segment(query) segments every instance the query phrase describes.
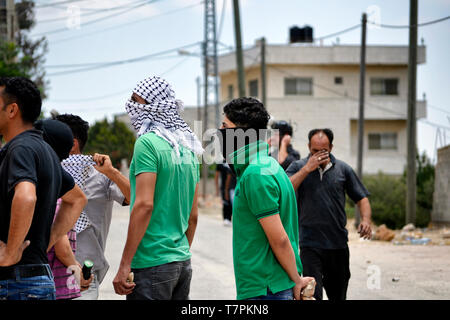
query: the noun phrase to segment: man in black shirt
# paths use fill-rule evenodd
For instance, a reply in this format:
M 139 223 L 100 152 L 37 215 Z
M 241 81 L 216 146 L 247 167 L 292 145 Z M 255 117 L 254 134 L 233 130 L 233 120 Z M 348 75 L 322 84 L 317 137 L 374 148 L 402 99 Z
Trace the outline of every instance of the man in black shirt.
M 0 151 L 0 299 L 54 299 L 55 288 L 51 271 L 49 267 L 46 252 L 61 237 L 67 233 L 76 221 L 87 200 L 81 190 L 75 186 L 73 179 L 62 169 L 55 151 L 43 140 L 41 132 L 33 129 L 33 123 L 39 116 L 41 109 L 41 99 L 39 91 L 33 82 L 24 78 L 14 77 L 12 78 L 0 78 L 0 133 L 7 143 Z M 53 224 L 56 202 L 60 196 L 62 200 L 60 213 Z
M 330 300 L 345 300 L 348 284 L 350 278 L 348 240 L 348 233 L 346 228 L 345 193 L 359 206 L 361 217 L 361 223 L 358 228 L 361 237 L 371 238 L 371 207 L 368 199 L 369 193 L 359 179 L 351 167 L 342 161 L 338 160 L 330 153 L 332 149 L 333 134 L 330 129 L 314 129 L 308 134 L 310 155 L 304 159 L 293 162 L 286 171 L 297 193 L 297 200 L 299 220 L 299 240 L 301 260 L 304 267 L 304 275 L 315 277 L 317 284 L 314 297 L 318 300 L 322 299 L 322 288 L 324 287 Z
M 271 126 L 272 129 L 278 130 L 278 134 L 274 138 L 270 140 L 271 147 L 275 147 L 275 151 L 271 153 L 271 156 L 278 160 L 283 169 L 286 171 L 290 164 L 295 161 L 300 159 L 300 153 L 292 147 L 291 141 L 293 133 L 293 129 L 291 125 L 283 120 L 281 121 L 274 122 Z

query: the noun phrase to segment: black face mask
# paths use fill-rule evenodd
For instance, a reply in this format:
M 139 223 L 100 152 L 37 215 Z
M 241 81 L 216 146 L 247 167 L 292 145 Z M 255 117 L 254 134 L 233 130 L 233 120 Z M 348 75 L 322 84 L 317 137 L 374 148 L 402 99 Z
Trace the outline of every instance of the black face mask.
M 250 128 L 238 127 L 230 128 L 218 129 L 217 136 L 218 136 L 222 154 L 226 162 L 229 164 L 234 172 L 233 162 L 230 156 L 232 153 L 249 144 L 255 142 L 259 139 L 260 131 Z

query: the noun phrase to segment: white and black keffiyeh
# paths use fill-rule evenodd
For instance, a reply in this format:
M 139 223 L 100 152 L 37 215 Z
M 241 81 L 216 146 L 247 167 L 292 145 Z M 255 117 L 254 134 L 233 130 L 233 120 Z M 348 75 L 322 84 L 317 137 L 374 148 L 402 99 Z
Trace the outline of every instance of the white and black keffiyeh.
M 171 86 L 164 79 L 154 76 L 145 79 L 138 83 L 136 88 L 132 91 L 145 100 L 149 104 L 141 104 L 129 99 L 126 103 L 126 110 L 130 117 L 131 121 L 139 136 L 149 132 L 153 132 L 157 135 L 166 140 L 174 149 L 177 155 L 179 155 L 179 145 L 182 145 L 198 155 L 202 154 L 204 151 L 199 140 L 178 113 L 183 110 L 183 104 L 181 100 L 175 99 L 175 93 Z
M 92 156 L 89 156 L 78 154 L 74 155 L 71 155 L 67 158 L 61 162 L 61 166 L 74 178 L 76 184 L 85 192 L 85 183 L 88 176 L 89 172 L 91 166 L 95 165 Z M 74 230 L 79 233 L 86 229 L 90 224 L 90 222 L 85 212 L 83 211 L 77 221 L 75 225 Z

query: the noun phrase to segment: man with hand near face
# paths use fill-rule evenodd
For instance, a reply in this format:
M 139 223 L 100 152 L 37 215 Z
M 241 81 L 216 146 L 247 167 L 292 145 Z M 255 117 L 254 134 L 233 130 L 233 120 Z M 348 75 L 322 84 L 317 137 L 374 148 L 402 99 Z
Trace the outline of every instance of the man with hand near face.
M 358 228 L 361 237 L 371 239 L 371 207 L 368 199 L 369 193 L 351 167 L 342 161 L 338 160 L 331 154 L 333 138 L 333 132 L 329 129 L 314 129 L 308 133 L 310 155 L 308 157 L 292 163 L 286 171 L 297 194 L 300 240 L 300 254 L 304 269 L 304 275 L 315 277 L 317 284 L 314 297 L 318 300 L 322 300 L 322 290 L 324 286 L 329 300 L 345 300 L 350 274 L 349 263 L 348 232 L 345 227 L 347 222 L 345 208 L 346 192 L 359 208 L 361 216 L 361 223 Z

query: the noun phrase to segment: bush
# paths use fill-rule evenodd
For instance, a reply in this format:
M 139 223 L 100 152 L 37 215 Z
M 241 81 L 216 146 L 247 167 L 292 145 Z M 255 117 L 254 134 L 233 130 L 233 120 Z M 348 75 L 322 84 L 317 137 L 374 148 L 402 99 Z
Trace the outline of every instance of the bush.
M 406 185 L 402 178 L 387 175 L 380 173 L 375 176 L 366 176 L 362 179 L 364 184 L 371 194 L 369 198 L 372 210 L 372 219 L 374 223 L 378 225 L 383 224 L 392 229 L 397 229 L 405 225 L 405 212 L 406 190 Z
M 400 229 L 405 225 L 406 207 L 406 171 L 402 177 L 391 176 L 380 173 L 377 175 L 363 177 L 363 183 L 371 194 L 369 198 L 372 210 L 372 219 L 374 223 L 378 225 L 385 224 L 392 229 Z M 426 156 L 427 155 L 423 154 L 417 157 L 417 194 L 416 217 L 415 225 L 418 227 L 427 227 L 431 219 L 431 215 L 434 187 L 434 167 Z

